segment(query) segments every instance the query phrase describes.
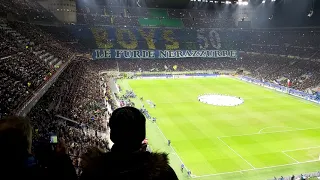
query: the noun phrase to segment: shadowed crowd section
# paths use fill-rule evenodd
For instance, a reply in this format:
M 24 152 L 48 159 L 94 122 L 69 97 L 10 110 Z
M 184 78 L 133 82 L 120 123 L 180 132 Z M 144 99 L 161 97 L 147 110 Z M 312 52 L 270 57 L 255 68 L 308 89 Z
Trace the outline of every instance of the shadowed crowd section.
M 174 172 L 169 163 L 169 155 L 164 152 L 152 152 L 146 137 L 146 117 L 156 123 L 157 119 L 144 108 L 138 110 L 130 99 L 135 93 L 128 91 L 124 96 L 114 92 L 120 89 L 115 83 L 115 78 L 140 78 L 141 74 L 168 76 L 186 77 L 186 74 L 244 76 L 255 79 L 259 82 L 267 82 L 276 86 L 287 87 L 302 91 L 320 101 L 320 33 L 318 28 L 250 29 L 236 28 L 240 17 L 234 17 L 235 8 L 229 8 L 230 12 L 224 11 L 224 7 L 216 8 L 167 9 L 147 8 L 145 1 L 137 1 L 132 4 L 122 1 L 105 1 L 105 4 L 92 7 L 78 3 L 76 9 L 77 22 L 66 24 L 58 21 L 53 15 L 65 8 L 46 9 L 34 0 L 0 0 L 0 136 L 2 160 L 0 170 L 2 179 L 17 179 L 23 177 L 29 179 L 114 179 L 139 179 L 143 180 L 172 179 L 194 177 L 191 171 L 181 164 L 175 167 L 182 170 Z M 267 21 L 262 27 L 272 27 L 282 21 L 284 26 L 289 26 L 285 19 L 296 20 L 297 9 L 290 9 L 293 14 L 283 18 L 268 19 L 272 14 L 265 14 L 252 21 L 257 27 Z M 36 99 L 34 107 L 27 113 L 27 117 L 19 117 L 15 116 L 30 99 Z M 312 17 L 303 16 L 300 20 L 306 21 L 306 25 L 319 25 L 317 19 L 319 12 Z M 48 80 L 56 80 L 46 92 L 41 91 Z M 98 60 L 92 60 L 92 52 L 99 56 Z M 305 24 L 296 21 L 291 26 L 300 26 Z M 149 106 L 157 107 L 152 101 L 148 101 Z M 203 58 L 203 52 L 213 54 Z M 294 152 L 288 151 L 283 153 L 291 156 Z M 106 75 L 101 72 L 111 72 Z M 39 96 L 40 91 L 45 95 Z M 60 77 L 53 78 L 60 73 Z

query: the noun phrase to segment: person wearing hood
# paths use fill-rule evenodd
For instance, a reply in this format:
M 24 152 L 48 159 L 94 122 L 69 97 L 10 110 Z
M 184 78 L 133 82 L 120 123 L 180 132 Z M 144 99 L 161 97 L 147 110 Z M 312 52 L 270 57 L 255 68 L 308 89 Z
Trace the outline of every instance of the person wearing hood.
M 112 114 L 109 123 L 111 131 L 110 138 L 114 144 L 110 152 L 104 153 L 97 150 L 90 151 L 84 155 L 82 163 L 83 169 L 80 180 L 106 179 L 111 180 L 118 180 L 122 179 L 131 180 L 178 180 L 177 176 L 169 164 L 168 154 L 159 152 L 155 153 L 147 152 L 141 142 L 146 138 L 146 120 L 143 114 L 137 109 L 133 107 L 123 107 L 116 110 Z

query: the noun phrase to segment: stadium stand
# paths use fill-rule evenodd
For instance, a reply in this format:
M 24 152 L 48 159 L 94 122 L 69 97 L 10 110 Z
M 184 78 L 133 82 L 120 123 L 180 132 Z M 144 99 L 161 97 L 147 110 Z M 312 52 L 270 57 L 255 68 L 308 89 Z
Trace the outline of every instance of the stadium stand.
M 93 10 L 87 7 L 81 11 L 77 14 L 78 18 L 78 22 L 82 24 L 90 24 L 94 23 L 97 24 L 112 24 L 118 26 L 145 26 L 168 27 L 173 27 L 178 28 L 187 27 L 191 28 L 195 27 L 200 28 L 235 28 L 235 21 L 232 16 L 221 18 L 218 13 L 213 13 L 201 10 L 199 11 L 191 10 L 183 9 L 185 10 L 169 9 L 153 9 L 137 8 L 115 7 L 100 7 L 100 11 Z M 113 24 L 113 20 L 109 23 L 106 19 L 110 19 L 118 19 L 119 21 L 115 20 Z M 124 19 L 128 23 L 123 23 L 122 19 Z
M 65 71 L 61 75 L 57 82 L 50 88 L 46 94 L 32 110 L 28 115 L 34 128 L 34 134 L 38 134 L 34 138 L 34 142 L 49 142 L 50 133 L 54 132 L 64 139 L 68 148 L 68 154 L 72 156 L 74 166 L 79 168 L 79 159 L 82 154 L 85 153 L 87 148 L 93 146 L 97 147 L 105 152 L 109 148 L 106 139 L 107 128 L 107 123 L 103 121 L 102 117 L 104 116 L 100 103 L 101 97 L 98 73 L 94 71 L 86 61 L 81 61 L 81 58 L 71 63 Z M 59 120 L 62 117 L 66 117 L 72 119 L 67 126 Z M 55 114 L 59 115 L 60 117 L 55 116 Z M 76 170 L 80 173 L 79 169 Z
M 11 1 L 1 0 L 0 3 L 0 15 L 3 16 L 7 16 L 8 14 L 13 16 L 19 20 L 23 21 L 27 21 L 31 20 L 32 21 L 36 21 L 55 22 L 56 18 L 44 8 L 35 1 L 31 0 L 30 1 L 20 0 Z
M 0 30 L 1 32 L 1 61 L 2 75 L 7 77 L 7 79 L 2 79 L 2 90 L 4 94 L 8 93 L 8 97 L 1 96 L 2 100 L 1 114 L 4 115 L 15 110 L 20 102 L 25 100 L 29 96 L 55 72 L 64 61 L 68 54 L 67 49 L 60 48 L 60 45 L 54 45 L 54 40 L 51 38 L 53 44 L 47 45 L 48 41 L 42 41 L 45 40 L 49 40 L 49 35 L 41 33 L 41 31 L 38 31 L 38 36 L 34 36 L 35 33 L 31 34 L 26 33 L 25 30 L 28 31 L 29 26 L 22 23 L 20 25 L 21 29 L 15 30 L 11 28 L 13 24 L 9 25 L 4 21 L 2 21 Z M 63 55 L 61 51 L 63 51 Z
M 164 9 L 149 9 L 149 14 L 147 14 L 151 17 L 163 18 L 167 18 L 168 16 L 168 14 L 166 10 Z
M 112 87 L 99 75 L 99 71 L 145 72 L 166 73 L 177 71 L 213 71 L 218 72 L 227 70 L 243 72 L 259 80 L 267 81 L 286 86 L 289 79 L 292 83 L 291 87 L 312 94 L 320 85 L 320 51 L 319 47 L 320 37 L 320 32 L 317 28 L 299 29 L 235 29 L 235 20 L 230 14 L 222 15 L 214 11 L 179 9 L 155 9 L 115 6 L 109 0 L 107 5 L 96 8 L 86 7 L 78 10 L 77 15 L 78 21 L 77 25 L 70 25 L 60 24 L 54 27 L 52 23 L 57 22 L 55 17 L 36 2 L 32 0 L 16 0 L 12 1 L 0 0 L 0 16 L 5 17 L 10 15 L 14 18 L 0 18 L 0 81 L 0 117 L 12 115 L 52 77 L 71 57 L 76 56 L 56 81 L 27 115 L 31 120 L 33 139 L 33 151 L 38 153 L 42 145 L 48 143 L 52 134 L 58 134 L 59 138 L 65 143 L 67 153 L 70 157 L 77 174 L 81 174 L 84 162 L 81 157 L 84 153 L 86 158 L 91 158 L 94 153 L 100 154 L 110 151 L 109 120 L 112 111 L 118 108 L 117 100 L 110 91 Z M 152 59 L 129 60 L 125 59 L 92 61 L 87 55 L 94 49 L 103 49 L 184 50 L 197 50 L 230 49 L 240 51 L 237 60 L 226 58 L 209 59 L 203 58 L 182 59 L 182 58 L 160 60 Z M 94 152 L 86 150 L 94 146 L 99 149 Z M 172 173 L 169 179 L 176 179 Z M 169 168 L 166 160 L 165 162 L 165 168 Z M 104 104 L 109 104 L 107 109 Z M 148 112 L 143 113 L 148 117 Z
M 152 28 L 126 28 L 102 27 L 88 28 L 84 26 L 75 26 L 77 27 L 72 27 L 74 36 L 80 40 L 84 40 L 89 44 L 91 49 L 103 48 L 108 47 L 108 49 L 169 49 L 189 49 L 193 50 L 198 49 L 214 49 L 217 47 L 225 49 L 235 49 L 240 51 L 273 54 L 302 58 L 318 59 L 320 55 L 318 47 L 319 37 L 319 32 L 315 30 L 296 29 L 288 30 L 281 29 L 275 30 L 238 30 L 234 29 L 230 30 L 193 28 L 194 29 Z M 142 19 L 147 23 L 151 23 L 149 18 L 148 20 Z M 161 23 L 157 19 L 154 23 Z

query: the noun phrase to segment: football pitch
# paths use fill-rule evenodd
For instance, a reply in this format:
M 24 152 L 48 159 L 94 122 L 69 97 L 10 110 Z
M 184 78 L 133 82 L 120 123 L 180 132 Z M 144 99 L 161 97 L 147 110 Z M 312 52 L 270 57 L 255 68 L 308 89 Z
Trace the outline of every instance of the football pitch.
M 271 179 L 275 176 L 279 177 L 316 171 L 320 171 L 320 106 L 313 103 L 236 79 L 224 77 L 217 78 L 161 79 L 119 80 L 118 84 L 124 89 L 132 89 L 139 98 L 143 97 L 142 103 L 137 97 L 134 101 L 139 108 L 143 103 L 151 115 L 157 118 L 157 123 L 147 122 L 147 136 L 153 151 L 164 151 L 169 153 L 170 163 L 178 175 L 180 179 L 187 179 L 186 173 L 179 170 L 182 161 L 187 169 L 191 170 L 193 179 L 201 180 L 222 179 L 244 179 L 248 180 Z M 242 98 L 245 102 L 238 106 L 226 107 L 209 105 L 198 101 L 198 97 L 204 94 L 223 94 Z M 149 100 L 156 104 L 156 108 L 151 107 L 145 100 Z M 167 139 L 171 139 L 171 146 L 167 146 Z

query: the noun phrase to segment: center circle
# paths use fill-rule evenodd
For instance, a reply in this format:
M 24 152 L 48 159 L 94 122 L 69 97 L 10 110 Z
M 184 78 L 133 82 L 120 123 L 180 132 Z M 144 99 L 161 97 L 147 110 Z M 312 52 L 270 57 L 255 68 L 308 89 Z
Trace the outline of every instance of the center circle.
M 212 105 L 217 106 L 237 106 L 245 102 L 244 101 L 242 98 L 238 97 L 230 96 L 226 95 L 214 94 L 206 94 L 198 97 L 198 100 L 203 103 Z

